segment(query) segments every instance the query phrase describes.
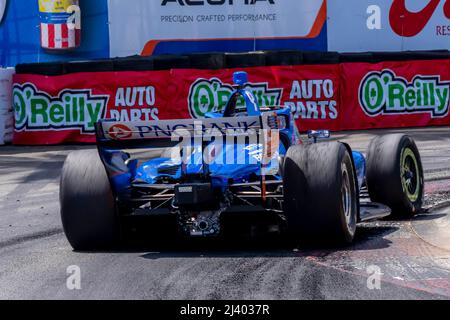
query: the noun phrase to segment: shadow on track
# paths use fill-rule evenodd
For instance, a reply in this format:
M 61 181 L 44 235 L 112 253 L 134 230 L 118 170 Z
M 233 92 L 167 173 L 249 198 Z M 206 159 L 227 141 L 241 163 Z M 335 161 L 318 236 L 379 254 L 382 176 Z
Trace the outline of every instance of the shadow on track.
M 301 243 L 297 245 L 290 243 L 280 235 L 260 234 L 256 236 L 243 235 L 233 236 L 228 234 L 222 238 L 210 239 L 186 239 L 178 238 L 177 240 L 167 237 L 147 237 L 141 234 L 132 239 L 128 239 L 124 244 L 114 250 L 108 251 L 105 253 L 144 253 L 141 258 L 153 260 L 171 258 L 264 258 L 272 257 L 285 258 L 308 256 L 324 257 L 337 251 L 345 253 L 345 252 L 375 250 L 389 248 L 391 244 L 385 237 L 397 231 L 398 227 L 390 227 L 371 225 L 359 227 L 354 244 L 345 247 L 339 246 L 317 247 L 307 246 Z M 88 252 L 87 253 L 94 254 L 99 252 Z

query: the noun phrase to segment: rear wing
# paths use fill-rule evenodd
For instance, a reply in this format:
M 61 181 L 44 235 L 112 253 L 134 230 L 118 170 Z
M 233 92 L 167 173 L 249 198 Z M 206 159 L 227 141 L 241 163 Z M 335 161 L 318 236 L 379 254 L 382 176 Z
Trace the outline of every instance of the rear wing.
M 276 113 L 268 112 L 257 116 L 203 119 L 199 120 L 192 119 L 168 120 L 141 122 L 121 122 L 105 120 L 101 121 L 97 124 L 97 142 L 101 156 L 106 164 L 111 161 L 106 160 L 108 154 L 125 151 L 132 154 L 131 150 L 144 149 L 148 150 L 166 148 L 175 148 L 175 152 L 180 153 L 178 149 L 183 150 L 197 146 L 201 146 L 202 154 L 212 143 L 219 151 L 229 144 L 258 145 L 263 147 L 259 161 L 263 170 L 271 163 L 278 160 L 280 139 L 279 134 L 279 127 L 280 123 Z M 207 154 L 202 161 L 215 156 Z M 183 157 L 183 161 L 189 161 L 189 156 Z M 180 154 L 188 155 L 187 151 Z M 115 168 L 113 172 L 119 171 Z
M 202 119 L 163 120 L 144 122 L 122 122 L 106 120 L 100 121 L 97 126 L 97 139 L 100 141 L 119 141 L 138 140 L 171 139 L 184 134 L 189 133 L 193 136 L 213 134 L 213 132 L 217 132 L 227 135 L 240 134 L 244 135 L 257 134 L 264 130 L 278 130 L 278 119 L 276 113 L 266 113 L 259 116 Z

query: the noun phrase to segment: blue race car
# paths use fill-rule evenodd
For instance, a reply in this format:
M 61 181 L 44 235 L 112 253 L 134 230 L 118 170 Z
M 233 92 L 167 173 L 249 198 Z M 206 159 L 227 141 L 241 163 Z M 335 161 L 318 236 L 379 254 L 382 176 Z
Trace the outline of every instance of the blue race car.
M 120 240 L 125 220 L 135 218 L 172 217 L 178 234 L 188 237 L 216 237 L 222 234 L 223 221 L 228 215 L 273 215 L 273 228 L 293 240 L 314 243 L 352 243 L 358 223 L 382 218 L 392 215 L 414 215 L 421 210 L 424 191 L 423 171 L 419 152 L 413 140 L 406 135 L 391 135 L 375 138 L 371 143 L 367 155 L 352 150 L 350 146 L 342 142 L 321 141 L 330 137 L 329 131 L 309 131 L 307 141 L 302 140 L 290 109 L 281 107 L 260 107 L 252 93 L 246 89 L 247 73 L 237 71 L 234 75 L 235 88 L 224 110 L 207 114 L 205 119 L 164 120 L 149 122 L 122 122 L 103 120 L 97 124 L 97 140 L 98 150 L 78 151 L 69 155 L 63 169 L 60 188 L 61 215 L 65 234 L 75 250 L 90 250 L 108 247 Z

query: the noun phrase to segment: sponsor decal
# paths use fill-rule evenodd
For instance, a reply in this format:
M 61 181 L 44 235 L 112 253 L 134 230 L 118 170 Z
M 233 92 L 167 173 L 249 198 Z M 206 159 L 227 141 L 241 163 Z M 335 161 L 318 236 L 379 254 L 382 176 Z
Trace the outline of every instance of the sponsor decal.
M 117 140 L 128 139 L 132 137 L 132 130 L 127 126 L 123 124 L 115 124 L 108 130 L 108 134 L 112 139 Z
M 172 123 L 157 125 L 158 124 L 152 125 L 137 125 L 135 126 L 137 130 L 135 130 L 140 138 L 148 138 L 152 137 L 159 138 L 166 138 L 173 137 L 173 133 L 176 132 L 181 136 L 185 133 L 194 131 L 203 133 L 207 132 L 211 135 L 215 132 L 219 133 L 231 131 L 250 132 L 259 124 L 259 120 L 249 121 L 244 120 L 236 122 L 223 120 L 214 120 L 214 122 L 207 123 L 202 121 L 191 123 Z
M 62 130 L 79 129 L 81 134 L 91 134 L 95 133 L 95 124 L 101 119 L 105 117 L 107 103 L 109 99 L 107 95 L 94 95 L 91 90 L 71 90 L 69 89 L 61 91 L 57 97 L 52 97 L 48 93 L 38 90 L 34 84 L 27 83 L 23 85 L 14 84 L 13 91 L 13 102 L 15 114 L 15 127 L 16 131 L 38 131 L 51 129 L 58 131 Z
M 261 117 L 258 116 L 254 117 L 230 118 L 195 120 L 189 119 L 169 120 L 165 120 L 145 122 L 119 123 L 103 122 L 103 128 L 109 138 L 116 140 L 159 138 L 173 138 L 174 134 L 179 137 L 192 134 L 199 134 L 204 135 L 207 133 L 211 138 L 216 134 L 221 134 L 233 131 L 243 133 L 252 133 L 261 128 Z
M 421 11 L 413 12 L 406 8 L 406 0 L 394 0 L 390 9 L 389 18 L 392 29 L 397 35 L 407 37 L 414 37 L 424 30 L 424 29 L 428 24 L 435 12 L 441 0 L 429 0 L 426 5 Z M 444 0 L 445 2 L 443 9 L 444 16 L 448 19 L 450 19 L 450 0 Z M 442 26 L 438 26 L 440 29 Z
M 220 79 L 214 78 L 209 80 L 205 79 L 199 79 L 191 85 L 188 100 L 189 111 L 192 118 L 203 118 L 207 113 L 214 112 L 223 112 L 232 93 L 235 90 L 232 85 L 223 83 Z M 270 89 L 268 83 L 257 83 L 256 84 L 248 83 L 245 87 L 245 89 L 250 91 L 256 99 L 259 106 L 263 107 L 272 106 L 279 106 L 280 104 L 283 93 L 283 89 Z M 237 107 L 245 107 L 245 102 L 241 96 L 237 103 Z
M 422 113 L 430 113 L 433 118 L 441 118 L 447 116 L 449 111 L 450 82 L 442 82 L 439 76 L 424 76 L 418 75 L 410 83 L 401 77 L 396 76 L 393 71 L 387 69 L 380 72 L 372 72 L 366 75 L 361 83 L 359 93 L 359 98 L 360 104 L 366 114 L 370 116 L 407 114 Z

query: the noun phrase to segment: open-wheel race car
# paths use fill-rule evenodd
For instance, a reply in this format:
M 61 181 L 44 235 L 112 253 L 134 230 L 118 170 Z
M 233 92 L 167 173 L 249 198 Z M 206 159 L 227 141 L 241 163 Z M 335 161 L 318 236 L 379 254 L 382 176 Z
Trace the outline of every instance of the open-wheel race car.
M 146 122 L 119 122 L 112 120 L 102 120 L 97 125 L 97 150 L 76 151 L 69 155 L 62 170 L 60 190 L 61 215 L 65 234 L 75 250 L 108 248 L 121 240 L 124 219 L 138 217 L 171 216 L 175 222 L 173 227 L 181 237 L 198 238 L 218 237 L 221 233 L 223 219 L 229 214 L 242 215 L 259 213 L 273 215 L 280 233 L 300 242 L 347 244 L 353 242 L 358 223 L 379 219 L 392 215 L 412 216 L 421 210 L 424 191 L 424 180 L 420 155 L 414 141 L 410 137 L 399 134 L 377 137 L 371 143 L 366 156 L 362 153 L 353 151 L 347 143 L 324 140 L 330 137 L 329 131 L 311 131 L 303 142 L 289 107 L 260 107 L 252 93 L 246 89 L 247 74 L 239 71 L 234 75 L 235 89 L 223 111 L 207 113 L 204 119 L 165 120 Z

